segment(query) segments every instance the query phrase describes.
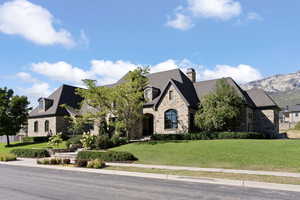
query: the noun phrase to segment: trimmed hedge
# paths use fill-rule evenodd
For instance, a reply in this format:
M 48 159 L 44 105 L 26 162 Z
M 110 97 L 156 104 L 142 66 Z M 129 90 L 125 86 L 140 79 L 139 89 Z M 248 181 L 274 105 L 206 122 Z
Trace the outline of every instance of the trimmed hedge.
M 101 152 L 93 151 L 82 151 L 77 154 L 76 160 L 95 160 L 97 159 L 102 160 L 107 162 L 111 162 L 118 161 L 118 162 L 123 161 L 136 161 L 137 159 L 134 155 L 128 152 L 112 151 Z
M 18 157 L 33 158 L 39 158 L 50 157 L 50 156 L 49 152 L 45 149 L 15 149 L 10 152 Z
M 71 163 L 70 159 L 64 158 L 63 159 L 59 158 L 45 158 L 43 159 L 39 159 L 37 160 L 37 164 L 44 165 L 67 165 Z
M 154 140 L 204 140 L 223 139 L 266 139 L 265 135 L 261 133 L 255 132 L 202 132 L 198 133 L 178 134 L 156 134 L 152 135 L 151 139 Z
M 24 137 L 23 139 L 23 143 L 41 143 L 48 142 L 49 138 L 49 136 L 41 136 L 37 137 Z
M 0 153 L 0 161 L 3 162 L 13 161 L 17 160 L 15 155 L 10 153 Z

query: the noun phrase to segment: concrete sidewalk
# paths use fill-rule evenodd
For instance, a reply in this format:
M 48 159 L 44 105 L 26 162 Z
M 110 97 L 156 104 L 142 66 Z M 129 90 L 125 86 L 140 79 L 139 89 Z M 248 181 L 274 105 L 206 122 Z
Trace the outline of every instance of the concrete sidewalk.
M 226 169 L 214 168 L 205 168 L 189 167 L 177 166 L 157 165 L 138 164 L 120 163 L 107 163 L 108 166 L 130 167 L 144 168 L 151 169 L 155 169 L 174 170 L 179 170 L 194 171 L 211 172 L 230 173 L 240 174 L 259 175 L 266 175 L 283 177 L 287 177 L 300 178 L 300 173 L 281 172 L 269 171 L 265 171 L 245 170 Z
M 69 167 L 60 166 L 46 165 L 39 165 L 36 163 L 36 159 L 19 159 L 18 161 L 4 162 L 0 162 L 0 165 L 22 166 L 25 167 L 34 167 L 51 169 L 56 170 L 75 171 L 80 172 L 93 173 L 111 175 L 116 175 L 136 177 L 158 179 L 188 182 L 203 183 L 234 186 L 254 188 L 268 189 L 277 190 L 289 191 L 300 192 L 300 185 L 280 184 L 269 183 L 249 181 L 231 180 L 226 179 L 210 178 L 195 178 L 186 176 L 170 175 L 162 174 L 148 173 L 132 172 L 112 170 L 100 169 L 91 169 L 87 168 Z

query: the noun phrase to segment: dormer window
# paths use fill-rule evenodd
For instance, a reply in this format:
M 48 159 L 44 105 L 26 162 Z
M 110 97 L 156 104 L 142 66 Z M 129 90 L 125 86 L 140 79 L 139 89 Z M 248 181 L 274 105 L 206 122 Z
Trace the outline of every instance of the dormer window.
M 38 100 L 39 106 L 38 105 L 39 111 L 44 111 L 45 109 L 44 110 L 45 106 L 45 102 L 43 98 L 41 98 Z
M 53 100 L 51 99 L 43 98 L 41 98 L 38 100 L 39 104 L 38 109 L 39 107 L 39 111 L 45 111 L 49 109 L 53 104 Z
M 145 90 L 145 94 L 144 94 L 146 101 L 151 101 L 152 99 L 152 88 L 148 88 Z
M 159 96 L 160 92 L 161 91 L 157 88 L 153 87 L 149 87 L 147 88 L 146 88 L 144 92 L 144 96 L 146 100 L 147 102 L 148 100 L 148 102 L 153 100 L 154 99 Z

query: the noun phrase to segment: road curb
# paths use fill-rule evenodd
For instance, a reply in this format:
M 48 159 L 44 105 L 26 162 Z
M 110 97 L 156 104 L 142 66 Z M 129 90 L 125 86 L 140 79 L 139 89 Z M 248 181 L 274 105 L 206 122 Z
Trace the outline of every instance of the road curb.
M 0 162 L 0 165 L 18 166 L 49 169 L 69 171 L 83 172 L 88 173 L 93 173 L 109 175 L 115 175 L 135 177 L 148 178 L 164 180 L 180 181 L 185 182 L 200 183 L 211 184 L 224 185 L 253 188 L 264 189 L 278 190 L 287 191 L 300 192 L 300 185 L 282 184 L 270 183 L 250 181 L 231 180 L 227 179 L 209 178 L 196 178 L 185 176 L 171 175 L 151 173 L 132 172 L 112 170 L 98 169 L 79 168 L 71 167 L 53 166 L 22 163 L 19 160 L 14 162 L 8 162 L 6 163 Z

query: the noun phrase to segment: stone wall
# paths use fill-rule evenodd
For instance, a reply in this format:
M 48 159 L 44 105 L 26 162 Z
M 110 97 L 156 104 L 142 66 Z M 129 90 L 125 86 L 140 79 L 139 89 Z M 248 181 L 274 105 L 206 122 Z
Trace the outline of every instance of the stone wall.
M 59 117 L 61 116 L 55 117 L 46 117 L 38 118 L 28 119 L 28 136 L 46 136 L 50 134 L 54 134 L 65 131 L 67 129 L 65 119 L 64 121 L 64 117 Z M 45 121 L 48 120 L 49 122 L 49 130 L 47 133 L 45 130 Z M 38 124 L 38 130 L 36 133 L 34 130 L 34 124 L 37 120 Z

